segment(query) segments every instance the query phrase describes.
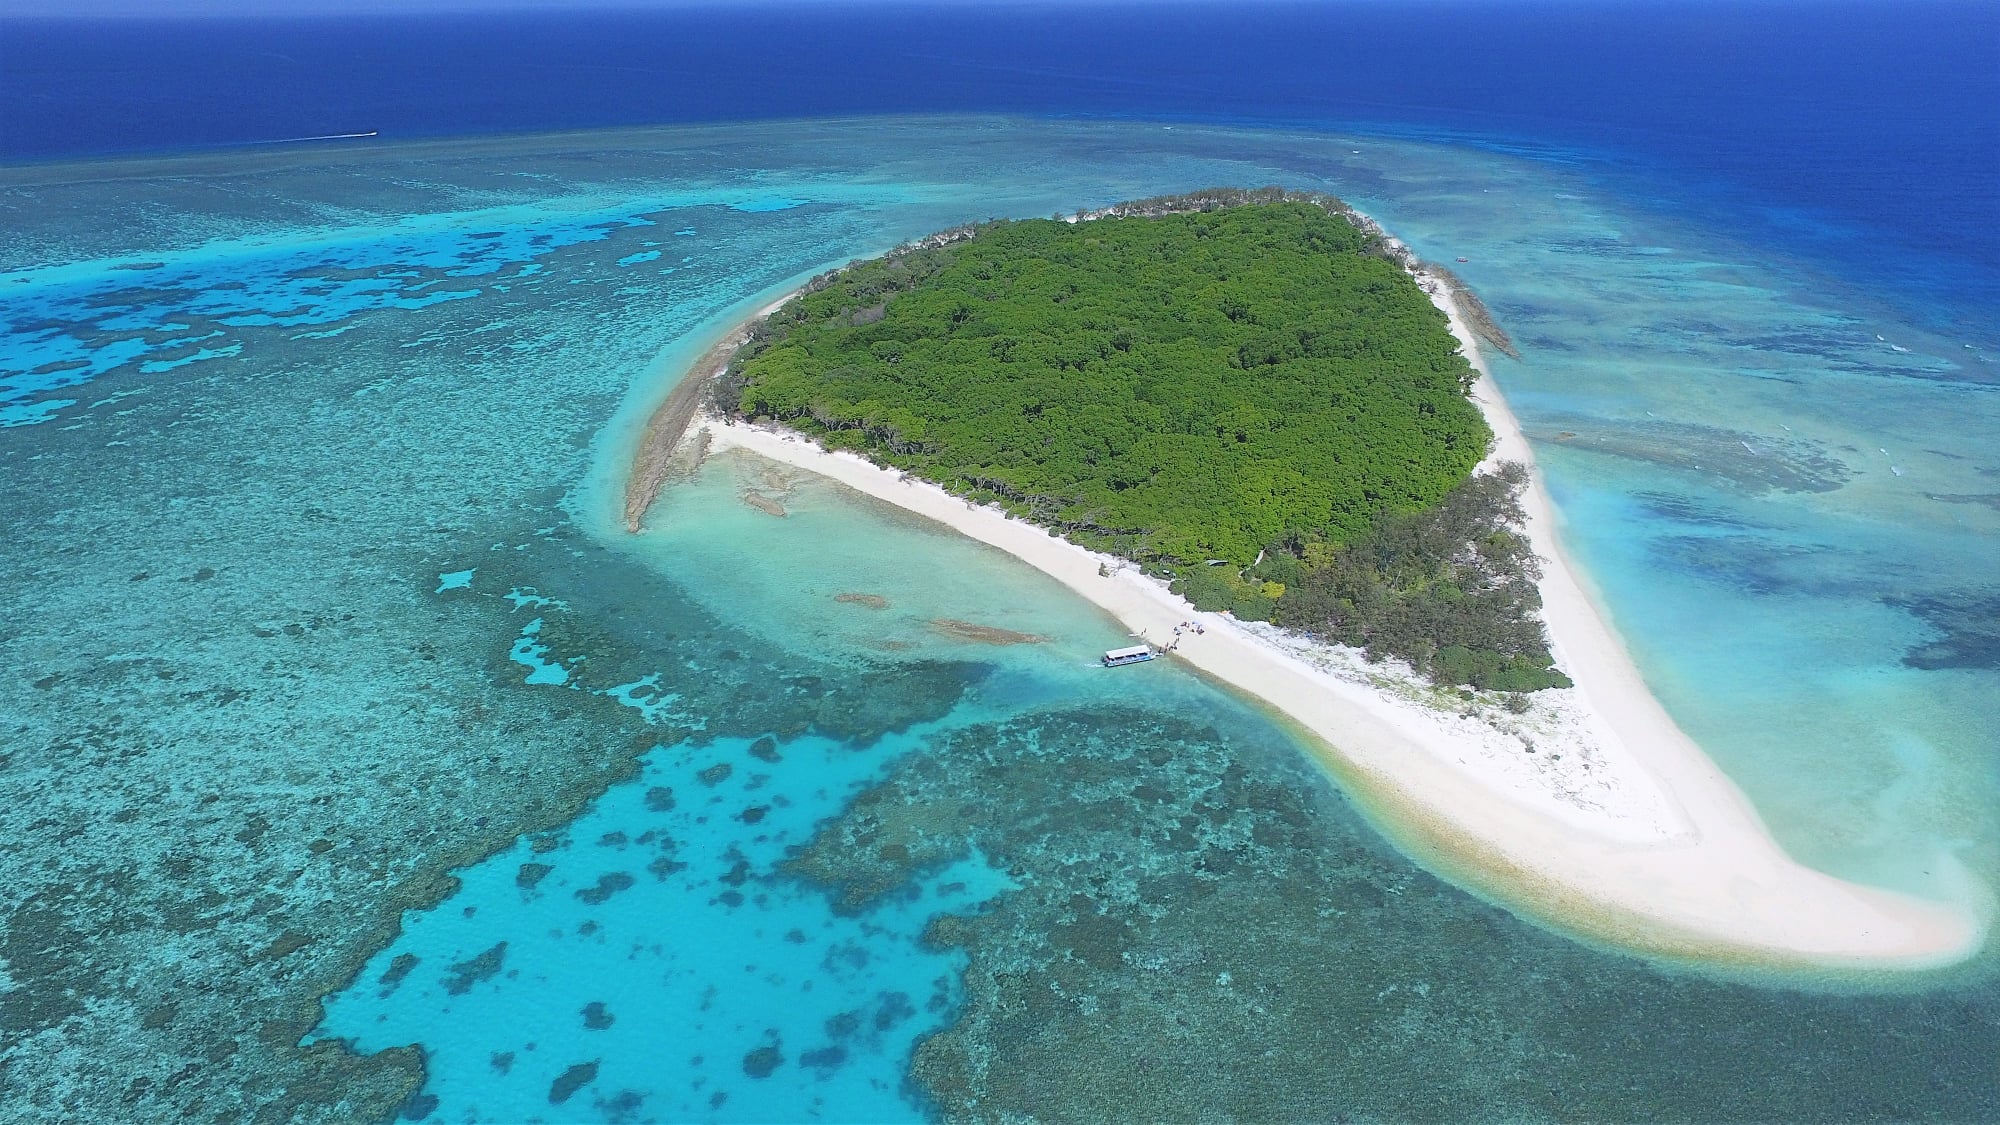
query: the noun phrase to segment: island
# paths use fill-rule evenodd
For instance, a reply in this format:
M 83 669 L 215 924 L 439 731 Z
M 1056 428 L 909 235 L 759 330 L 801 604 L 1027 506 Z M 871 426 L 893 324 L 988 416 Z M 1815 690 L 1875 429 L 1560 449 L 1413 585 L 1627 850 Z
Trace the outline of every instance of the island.
M 1637 952 L 1713 965 L 1878 971 L 1937 967 L 1970 957 L 1985 938 L 1979 911 L 1843 881 L 1798 864 L 1771 838 L 1747 800 L 1660 707 L 1563 555 L 1531 452 L 1486 369 L 1479 343 L 1512 355 L 1512 343 L 1457 276 L 1427 263 L 1338 198 L 1275 189 L 1202 191 L 1054 218 L 963 226 L 826 274 L 725 334 L 655 412 L 634 456 L 624 514 L 634 532 L 663 484 L 730 447 L 821 474 L 1005 550 L 1057 579 L 1187 666 L 1268 705 L 1299 730 L 1387 835 L 1466 888 L 1570 935 Z

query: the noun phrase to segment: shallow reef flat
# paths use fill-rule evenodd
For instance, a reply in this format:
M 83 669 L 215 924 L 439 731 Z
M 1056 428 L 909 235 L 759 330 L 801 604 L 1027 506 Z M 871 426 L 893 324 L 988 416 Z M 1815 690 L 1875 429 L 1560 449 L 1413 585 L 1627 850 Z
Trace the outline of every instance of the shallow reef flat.
M 1704 979 L 1593 952 L 1473 900 L 1387 849 L 1318 771 L 1286 743 L 1225 710 L 1198 717 L 1102 708 L 1049 711 L 940 738 L 858 799 L 791 867 L 839 889 L 844 908 L 862 912 L 944 858 L 974 847 L 1019 884 L 984 910 L 940 917 L 931 938 L 970 955 L 963 1015 L 917 1050 L 913 1071 L 952 1120 L 1040 1119 L 1461 1120 L 1469 1105 L 1490 1120 L 1603 1120 L 1665 1115 L 1694 1120 L 1835 1119 L 1863 1115 L 1955 1118 L 1996 1104 L 1977 1052 L 1997 1046 L 1991 999 L 1814 995 Z M 1902 1051 L 1890 1028 L 1936 1018 L 1932 1054 Z
M 761 482 L 715 464 L 662 501 L 657 525 L 628 545 L 606 472 L 657 398 L 660 372 L 682 368 L 725 326 L 815 271 L 969 219 L 1060 211 L 1221 183 L 1281 183 L 1348 196 L 1432 256 L 1457 254 L 1524 354 L 1498 373 L 1526 423 L 1669 420 L 1797 440 L 1847 466 L 1842 489 L 1794 492 L 1570 442 L 1541 447 L 1576 546 L 1669 706 L 1743 783 L 1787 846 L 1842 874 L 1914 886 L 1942 838 L 1976 871 L 1993 871 L 1994 804 L 1975 732 L 1993 729 L 1990 651 L 1975 643 L 1994 509 L 1924 498 L 1991 493 L 1991 419 L 1968 365 L 1882 307 L 1815 284 L 1810 308 L 1721 237 L 1630 210 L 1574 175 L 1528 159 L 1417 143 L 1123 124 L 974 119 L 741 126 L 415 145 L 305 159 L 249 155 L 0 173 L 10 237 L 0 249 L 0 502 L 10 517 L 0 564 L 0 836 L 12 854 L 0 874 L 0 1099 L 24 1120 L 373 1121 L 480 1103 L 509 1050 L 518 1093 L 548 1119 L 614 1119 L 714 1097 L 688 1051 L 654 1051 L 643 1090 L 618 1054 L 665 966 L 522 1006 L 543 951 L 677 886 L 680 932 L 756 934 L 703 913 L 811 908 L 824 955 L 847 924 L 869 933 L 847 1013 L 869 1026 L 899 990 L 916 1060 L 851 1048 L 838 1073 L 918 1115 L 1086 1114 L 1116 1092 L 1135 1106 L 1312 1116 L 1440 1116 L 1476 1097 L 1523 1117 L 1995 1118 L 2000 993 L 1977 970 L 1881 995 L 1711 981 L 1556 939 L 1430 876 L 1375 835 L 1281 730 L 1184 675 L 1110 678 L 1087 667 L 1121 632 L 1010 566 L 798 481 L 779 520 L 741 502 Z M 836 1028 L 764 1035 L 771 989 L 705 1016 L 748 1044 L 716 1061 L 738 1107 L 810 1109 Z M 1695 328 L 1631 365 L 1633 309 L 1694 301 L 1673 323 L 1739 322 L 1738 342 L 1806 320 L 1842 354 L 1803 418 L 1743 364 L 1809 379 L 1808 361 L 1740 350 L 1685 359 Z M 662 770 L 686 770 L 742 839 L 788 832 L 772 852 L 655 878 L 658 843 L 605 843 L 595 815 L 624 809 L 673 839 L 715 840 L 645 800 Z M 822 797 L 785 793 L 823 821 L 746 823 L 755 772 L 776 792 L 831 744 L 860 755 Z M 1758 278 L 1719 309 L 1651 255 L 1601 253 L 1606 234 Z M 716 972 L 798 965 L 788 924 Z M 1950 434 L 1875 433 L 1873 420 L 1920 410 L 1963 420 Z M 1051 638 L 1043 644 L 981 645 L 928 628 L 937 619 Z M 944 992 L 871 983 L 894 967 L 952 966 Z M 1705 640 L 1690 607 L 1722 605 L 1728 620 Z M 972 859 L 1004 887 L 937 875 Z M 866 912 L 918 899 L 878 934 Z M 736 771 L 711 791 L 699 779 L 722 755 Z
M 14 188 L 11 203 L 38 216 L 10 246 L 9 389 L 35 394 L 40 422 L 5 430 L 5 501 L 15 533 L 0 583 L 9 662 L 32 671 L 0 686 L 7 721 L 6 836 L 20 852 L 5 874 L 7 1102 L 47 1119 L 351 1119 L 386 1115 L 423 1077 L 415 1051 L 363 1055 L 299 1041 L 319 1020 L 317 996 L 339 986 L 395 931 L 402 909 L 434 903 L 454 885 L 446 873 L 533 830 L 560 825 L 658 740 L 705 734 L 815 728 L 864 740 L 949 706 L 969 672 L 898 667 L 892 687 L 843 660 L 837 668 L 737 639 L 656 574 L 621 563 L 575 533 L 560 500 L 587 468 L 589 439 L 655 350 L 737 291 L 812 265 L 857 237 L 842 220 L 732 209 L 769 195 L 737 184 L 651 202 L 676 220 L 666 228 L 574 197 L 505 214 L 433 186 L 419 206 L 390 180 L 441 173 L 431 152 L 355 177 L 353 199 L 319 185 L 320 205 L 352 208 L 334 219 L 305 204 L 291 175 L 214 170 L 222 178 Z M 538 645 L 593 660 L 560 695 L 525 688 L 518 591 L 560 590 L 585 619 L 543 607 Z M 110 241 L 166 263 L 156 270 L 116 271 L 123 259 L 71 261 L 100 230 L 71 222 L 78 196 L 121 215 L 120 192 L 159 193 L 160 204 Z M 678 703 L 645 716 L 598 690 L 667 671 Z M 636 277 L 625 259 L 649 240 L 693 248 L 697 226 L 710 242 Z M 668 277 L 685 304 L 636 306 Z M 199 357 L 174 340 L 190 333 L 228 336 Z M 460 588 L 440 590 L 440 574 L 470 570 Z

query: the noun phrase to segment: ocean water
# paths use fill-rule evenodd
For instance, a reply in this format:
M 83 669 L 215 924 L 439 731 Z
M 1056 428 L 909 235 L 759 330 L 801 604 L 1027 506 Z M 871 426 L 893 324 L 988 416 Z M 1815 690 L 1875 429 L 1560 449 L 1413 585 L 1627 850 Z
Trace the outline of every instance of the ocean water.
M 1280 183 L 1342 194 L 1475 284 L 1523 350 L 1495 366 L 1565 513 L 1564 539 L 1668 708 L 1742 785 L 1792 852 L 1833 873 L 1959 901 L 2000 885 L 2000 599 L 1991 114 L 1977 5 L 1804 17 L 1772 5 L 1692 31 L 1658 8 L 1590 25 L 1601 63 L 1524 83 L 1498 80 L 1577 45 L 1578 24 L 1452 11 L 1463 33 L 1428 61 L 1386 49 L 1332 68 L 1324 10 L 1225 34 L 1187 13 L 1112 49 L 1113 8 L 1040 35 L 1036 16 L 871 14 L 843 31 L 852 104 L 827 104 L 825 58 L 795 46 L 755 79 L 715 43 L 832 41 L 819 16 L 682 14 L 623 37 L 632 70 L 560 62 L 605 34 L 589 22 L 457 40 L 480 67 L 527 76 L 503 87 L 391 64 L 452 31 L 445 21 L 384 37 L 304 25 L 37 25 L 0 82 L 13 160 L 384 128 L 439 137 L 0 168 L 0 502 L 10 537 L 0 557 L 0 841 L 0 1101 L 20 1120 L 872 1120 L 1030 1115 L 1047 1118 L 1879 1120 L 2000 1118 L 2000 996 L 1990 960 L 1908 981 L 1727 977 L 1596 950 L 1540 928 L 1414 864 L 1270 718 L 1164 663 L 1105 673 L 1090 662 L 1123 631 L 1031 570 L 838 488 L 732 454 L 665 495 L 637 537 L 621 531 L 619 465 L 650 405 L 726 325 L 817 270 L 971 218 L 1036 215 L 1214 184 Z M 493 128 L 780 115 L 807 106 L 1094 113 L 1085 120 L 954 115 L 475 136 Z M 1341 16 L 1400 44 L 1436 43 L 1444 8 Z M 207 84 L 164 78 L 147 33 L 222 63 Z M 1191 36 L 1213 42 L 1197 81 L 1159 80 Z M 1414 64 L 1432 79 L 1395 106 L 1365 97 Z M 1832 63 L 1822 105 L 1801 102 L 1802 72 Z M 1021 633 L 1024 644 L 978 643 L 953 621 Z M 1692 35 L 1700 69 L 1659 68 Z M 248 98 L 262 81 L 321 97 Z M 1929 86 L 1891 80 L 1921 53 Z
M 1776 261 L 1691 215 L 1635 205 L 1574 164 L 1426 141 L 1155 124 L 950 118 L 706 127 L 423 144 L 272 162 L 224 157 L 12 174 L 0 311 L 8 341 L 6 616 L 9 822 L 8 1099 L 26 1115 L 421 1120 L 877 1119 L 983 1114 L 1304 1117 L 1722 1118 L 1991 1117 L 2000 1002 L 1984 964 L 1911 982 L 1725 980 L 1583 947 L 1440 880 L 1396 851 L 1283 728 L 1167 664 L 1105 673 L 1090 662 L 1122 632 L 1029 570 L 884 507 L 734 454 L 667 494 L 638 537 L 619 529 L 618 466 L 652 401 L 724 325 L 816 269 L 970 217 L 1036 214 L 1211 183 L 1283 182 L 1341 192 L 1477 283 L 1524 348 L 1499 373 L 1542 450 L 1575 550 L 1669 706 L 1745 785 L 1787 846 L 1832 871 L 1943 896 L 1996 877 L 1992 667 L 1977 614 L 1992 537 L 1990 323 L 1968 308 L 1950 338 L 1800 261 Z M 982 645 L 942 622 L 1009 629 L 1034 643 Z

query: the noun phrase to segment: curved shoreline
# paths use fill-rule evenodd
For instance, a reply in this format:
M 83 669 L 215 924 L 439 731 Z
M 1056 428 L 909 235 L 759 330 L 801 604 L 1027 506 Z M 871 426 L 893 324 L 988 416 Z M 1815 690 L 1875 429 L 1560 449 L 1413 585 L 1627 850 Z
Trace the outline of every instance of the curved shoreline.
M 735 340 L 788 298 L 781 298 L 724 336 L 668 400 L 690 403 L 690 425 L 648 425 L 627 490 L 627 526 L 636 529 L 652 493 L 634 510 L 642 466 L 666 465 L 687 430 L 716 450 L 736 448 L 824 476 L 985 542 L 1043 571 L 1143 636 L 1165 638 L 1182 621 L 1200 620 L 1207 629 L 1174 652 L 1193 669 L 1272 708 L 1305 735 L 1330 770 L 1369 799 L 1383 831 L 1483 896 L 1553 929 L 1629 951 L 1711 965 L 1790 969 L 1927 970 L 1962 962 L 1983 948 L 1988 922 L 1981 908 L 1943 904 L 1841 880 L 1798 864 L 1772 839 L 1746 796 L 1677 726 L 1646 687 L 1624 645 L 1589 599 L 1554 535 L 1556 515 L 1526 442 L 1445 282 L 1416 273 L 1480 374 L 1472 396 L 1496 435 L 1492 458 L 1523 462 L 1532 472 L 1523 500 L 1529 538 L 1546 565 L 1541 585 L 1553 652 L 1575 682 L 1582 724 L 1598 742 L 1613 800 L 1598 807 L 1562 804 L 1466 754 L 1452 726 L 1389 693 L 1329 672 L 1268 635 L 1223 615 L 1199 612 L 1119 559 L 1086 550 L 1043 530 L 852 454 L 828 452 L 801 434 L 697 415 L 698 386 L 720 371 Z
M 675 453 L 679 449 L 688 428 L 699 411 L 708 385 L 720 374 L 735 351 L 749 340 L 757 325 L 800 291 L 793 289 L 730 329 L 697 359 L 648 418 L 631 465 L 624 490 L 624 519 L 627 532 L 637 532 L 644 515 L 675 471 Z

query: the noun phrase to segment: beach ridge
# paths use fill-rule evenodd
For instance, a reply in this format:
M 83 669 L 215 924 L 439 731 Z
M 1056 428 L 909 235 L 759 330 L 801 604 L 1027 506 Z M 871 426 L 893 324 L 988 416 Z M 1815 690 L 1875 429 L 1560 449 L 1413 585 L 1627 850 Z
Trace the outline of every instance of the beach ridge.
M 650 428 L 639 461 L 664 463 L 682 441 L 704 441 L 711 454 L 737 449 L 819 475 L 952 528 L 1037 567 L 1154 644 L 1164 645 L 1184 622 L 1202 623 L 1172 654 L 1194 669 L 1266 705 L 1307 735 L 1327 767 L 1358 795 L 1383 831 L 1470 889 L 1552 929 L 1630 951 L 1715 965 L 1876 971 L 1936 969 L 1967 959 L 1983 947 L 1988 922 L 1977 910 L 1844 881 L 1798 864 L 1774 841 L 1745 795 L 1674 722 L 1645 684 L 1623 643 L 1587 597 L 1555 534 L 1557 516 L 1518 423 L 1494 382 L 1451 284 L 1411 264 L 1418 282 L 1442 311 L 1479 377 L 1471 395 L 1496 436 L 1484 467 L 1511 460 L 1531 469 L 1522 500 L 1528 535 L 1545 568 L 1540 585 L 1552 650 L 1576 687 L 1536 694 L 1554 717 L 1559 736 L 1532 751 L 1491 736 L 1493 725 L 1461 721 L 1384 683 L 1338 650 L 1224 614 L 1198 611 L 1126 560 L 1086 549 L 1034 525 L 846 451 L 830 452 L 802 433 L 717 416 L 690 390 L 690 412 L 670 443 Z M 791 296 L 764 307 L 702 358 L 687 380 L 704 385 L 724 370 L 732 344 Z M 628 490 L 627 525 L 636 529 L 645 509 Z

